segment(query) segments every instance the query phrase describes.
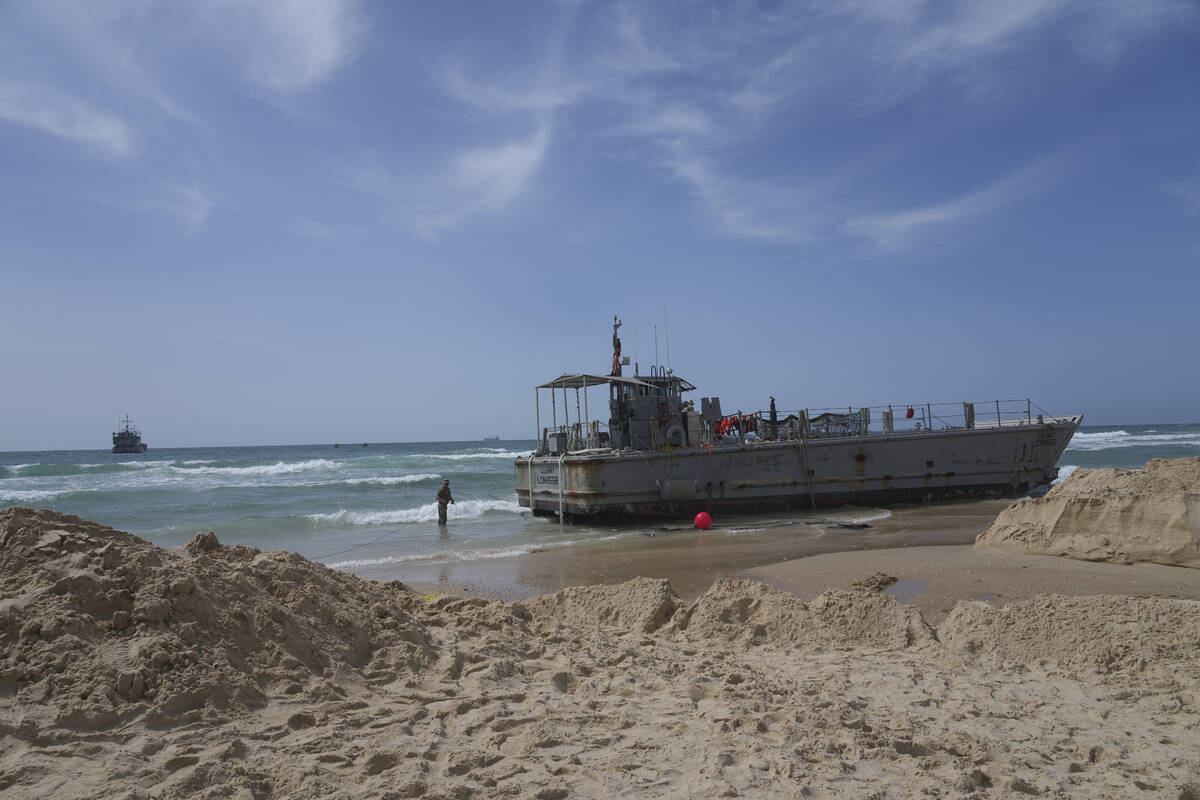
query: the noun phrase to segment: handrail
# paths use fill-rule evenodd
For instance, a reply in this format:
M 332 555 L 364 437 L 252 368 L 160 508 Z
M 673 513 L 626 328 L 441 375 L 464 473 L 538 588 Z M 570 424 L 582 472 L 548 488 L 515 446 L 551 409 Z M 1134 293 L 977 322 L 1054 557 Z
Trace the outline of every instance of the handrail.
M 898 435 L 972 429 L 1002 429 L 1067 422 L 1072 415 L 1051 415 L 1029 398 L 975 402 L 908 404 L 786 410 L 776 410 L 775 435 L 770 435 L 770 419 L 768 410 L 757 410 L 741 414 L 742 424 L 736 434 L 718 435 L 706 421 L 702 423 L 699 441 L 689 443 L 696 447 L 741 442 L 747 432 L 746 420 L 750 420 L 749 428 L 756 430 L 758 441 L 794 441 L 809 438 L 815 439 L 883 435 Z M 565 453 L 605 448 L 601 441 L 592 437 L 592 424 L 598 431 L 612 431 L 612 426 L 605 420 L 583 420 L 545 428 L 538 452 L 547 453 L 549 436 L 566 434 Z M 805 417 L 809 421 L 807 437 L 801 434 L 801 421 Z M 903 412 L 910 408 L 916 412 L 911 419 Z

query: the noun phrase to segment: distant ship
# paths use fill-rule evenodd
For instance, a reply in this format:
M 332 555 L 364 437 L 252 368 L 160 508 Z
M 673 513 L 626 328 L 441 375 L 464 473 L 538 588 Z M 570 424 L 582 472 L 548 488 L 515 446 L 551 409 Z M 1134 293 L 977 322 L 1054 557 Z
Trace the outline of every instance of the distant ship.
M 499 442 L 501 438 L 497 435 L 486 435 L 483 440 L 485 442 Z
M 124 424 L 122 430 L 112 433 L 112 440 L 113 444 L 112 453 L 140 453 L 148 451 L 148 445 L 142 442 L 140 432 L 132 428 L 130 419 L 127 415 L 123 420 Z

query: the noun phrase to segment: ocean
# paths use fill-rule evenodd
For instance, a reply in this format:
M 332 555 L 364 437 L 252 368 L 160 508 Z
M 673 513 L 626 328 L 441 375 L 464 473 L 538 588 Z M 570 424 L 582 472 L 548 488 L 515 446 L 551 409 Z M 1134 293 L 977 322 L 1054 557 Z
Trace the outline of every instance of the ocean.
M 0 508 L 19 505 L 58 510 L 124 530 L 165 547 L 186 543 L 199 532 L 213 531 L 224 544 L 239 543 L 267 550 L 286 549 L 340 569 L 381 571 L 391 564 L 486 559 L 650 534 L 660 529 L 661 522 L 619 526 L 559 525 L 553 519 L 535 518 L 516 504 L 514 459 L 531 452 L 532 439 L 481 443 L 462 442 L 155 449 L 143 454 L 125 455 L 93 450 L 0 453 Z M 1137 468 L 1150 459 L 1200 456 L 1200 424 L 1083 426 L 1060 461 L 1060 479 L 1079 467 Z M 443 479 L 449 479 L 456 503 L 449 508 L 449 526 L 438 527 L 435 494 Z M 888 515 L 886 509 L 821 510 L 821 517 L 856 522 Z

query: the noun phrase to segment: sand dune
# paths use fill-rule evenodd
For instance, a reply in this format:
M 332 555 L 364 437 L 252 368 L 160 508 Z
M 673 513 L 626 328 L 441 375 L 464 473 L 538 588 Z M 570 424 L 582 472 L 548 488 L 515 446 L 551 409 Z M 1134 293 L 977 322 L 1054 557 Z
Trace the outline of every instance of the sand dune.
M 124 533 L 53 512 L 11 508 L 0 514 L 0 797 L 467 798 L 1027 796 L 1200 798 L 1200 602 L 1152 598 L 1042 596 L 996 609 L 984 603 L 961 603 L 937 629 L 892 598 L 869 591 L 829 591 L 808 602 L 750 581 L 719 581 L 689 607 L 661 579 L 566 589 L 518 603 L 414 594 L 401 584 L 370 582 L 285 553 L 222 546 L 209 534 L 178 550 L 163 550 Z
M 1153 459 L 1139 471 L 1115 469 L 1077 470 L 1042 498 L 1022 500 L 999 514 L 994 523 L 977 540 L 976 547 L 1061 556 L 1093 561 L 1146 562 L 1200 568 L 1200 458 Z

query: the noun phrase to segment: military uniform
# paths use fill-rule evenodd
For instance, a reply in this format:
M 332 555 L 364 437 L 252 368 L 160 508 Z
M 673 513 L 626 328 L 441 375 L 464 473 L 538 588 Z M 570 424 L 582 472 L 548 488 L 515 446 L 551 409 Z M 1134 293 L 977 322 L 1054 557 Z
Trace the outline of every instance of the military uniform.
M 445 525 L 447 522 L 447 510 L 448 504 L 454 503 L 451 493 L 448 480 L 447 479 L 437 493 L 436 497 L 438 504 L 438 525 Z

